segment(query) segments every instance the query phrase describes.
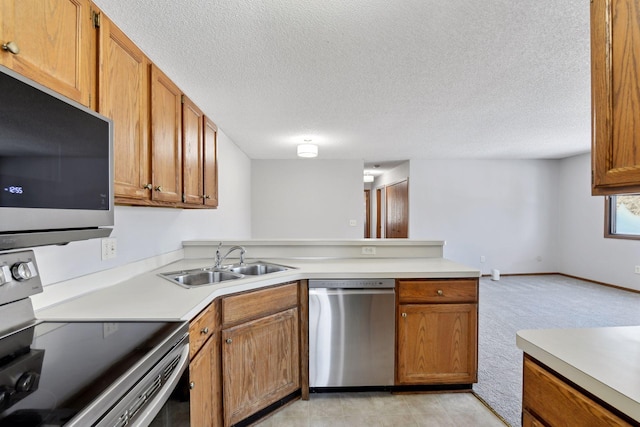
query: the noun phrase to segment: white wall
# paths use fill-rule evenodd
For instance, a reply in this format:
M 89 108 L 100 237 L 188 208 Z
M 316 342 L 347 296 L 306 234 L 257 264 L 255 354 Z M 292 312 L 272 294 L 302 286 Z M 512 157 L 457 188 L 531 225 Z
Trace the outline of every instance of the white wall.
M 351 160 L 295 159 L 297 160 L 252 160 L 252 238 L 359 238 L 363 237 L 364 206 L 363 185 L 362 177 L 364 165 L 363 161 Z M 349 220 L 356 220 L 356 226 L 349 226 Z
M 411 175 L 409 189 L 410 227 L 409 234 L 412 239 L 441 239 L 446 241 L 444 252 L 445 257 L 479 269 L 485 274 L 489 274 L 491 269 L 498 269 L 503 273 L 559 272 L 558 254 L 556 244 L 559 162 L 555 160 L 410 160 Z M 486 256 L 486 262 L 480 263 L 480 256 Z
M 560 269 L 562 273 L 619 286 L 640 290 L 640 275 L 634 274 L 634 265 L 640 265 L 640 241 L 604 238 L 604 196 L 591 196 L 591 172 L 590 153 L 561 160 L 559 205 L 560 217 L 558 236 Z
M 115 206 L 115 226 L 111 236 L 117 238 L 117 258 L 101 261 L 101 243 L 99 239 L 71 243 L 65 246 L 51 246 L 34 248 L 42 279 L 45 285 L 103 270 L 180 249 L 182 240 L 202 238 L 221 239 L 243 239 L 251 236 L 251 209 L 250 190 L 251 164 L 249 158 L 220 130 L 218 135 L 219 163 L 219 209 L 187 210 L 183 209 Z

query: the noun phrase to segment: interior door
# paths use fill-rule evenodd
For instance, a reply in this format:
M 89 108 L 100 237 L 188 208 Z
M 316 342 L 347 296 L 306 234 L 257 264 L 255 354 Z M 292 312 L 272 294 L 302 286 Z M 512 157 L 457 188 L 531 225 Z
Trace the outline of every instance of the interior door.
M 408 180 L 404 180 L 392 185 L 386 187 L 386 191 L 385 198 L 386 202 L 385 217 L 385 238 L 408 238 Z

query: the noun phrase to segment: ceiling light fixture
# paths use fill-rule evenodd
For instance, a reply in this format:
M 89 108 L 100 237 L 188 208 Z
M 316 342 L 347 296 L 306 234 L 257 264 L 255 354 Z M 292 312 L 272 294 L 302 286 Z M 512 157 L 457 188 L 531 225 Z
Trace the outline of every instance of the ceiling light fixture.
M 363 180 L 365 183 L 369 183 L 374 181 L 374 176 L 367 173 L 365 173 L 363 179 Z
M 297 146 L 297 156 L 305 158 L 310 158 L 317 157 L 318 153 L 318 146 L 314 144 L 311 144 L 311 140 L 305 140 L 305 143 Z

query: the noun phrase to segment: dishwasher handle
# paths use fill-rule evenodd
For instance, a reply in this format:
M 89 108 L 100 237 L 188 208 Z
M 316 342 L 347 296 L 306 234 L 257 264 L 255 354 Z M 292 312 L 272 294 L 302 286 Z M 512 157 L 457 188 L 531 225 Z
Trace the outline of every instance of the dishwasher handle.
M 359 289 L 355 289 L 347 288 L 349 289 L 326 288 L 311 288 L 308 292 L 310 296 L 313 295 L 331 296 L 334 295 L 372 295 L 395 294 L 395 290 L 392 288 L 376 289 L 378 288 L 369 289 L 363 288 Z

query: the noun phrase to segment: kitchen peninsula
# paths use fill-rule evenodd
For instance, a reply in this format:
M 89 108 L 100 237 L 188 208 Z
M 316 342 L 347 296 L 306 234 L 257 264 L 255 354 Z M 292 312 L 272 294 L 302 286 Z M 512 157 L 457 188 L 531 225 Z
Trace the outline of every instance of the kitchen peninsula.
M 395 387 L 419 387 L 436 390 L 470 390 L 472 383 L 477 381 L 477 323 L 479 271 L 442 258 L 444 241 L 381 240 L 340 240 L 226 241 L 222 250 L 236 245 L 246 248 L 245 260 L 250 263 L 257 260 L 288 266 L 288 270 L 186 289 L 158 275 L 162 273 L 211 267 L 215 262 L 219 241 L 184 241 L 182 250 L 151 260 L 50 286 L 34 300 L 38 317 L 43 319 L 126 320 L 165 320 L 188 321 L 190 350 L 189 380 L 193 383 L 191 410 L 192 425 L 232 425 L 259 417 L 291 399 L 309 397 L 308 343 L 309 339 L 308 281 L 316 279 L 391 279 L 396 288 L 395 315 L 396 352 Z M 212 402 L 213 408 L 206 407 L 202 402 Z M 260 381 L 248 380 L 247 375 Z

